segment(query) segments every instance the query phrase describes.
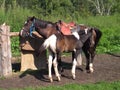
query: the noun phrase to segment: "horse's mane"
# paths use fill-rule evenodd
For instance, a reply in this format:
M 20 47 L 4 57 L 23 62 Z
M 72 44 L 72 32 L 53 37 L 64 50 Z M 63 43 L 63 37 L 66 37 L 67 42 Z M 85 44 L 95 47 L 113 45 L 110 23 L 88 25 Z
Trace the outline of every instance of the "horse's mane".
M 46 25 L 51 25 L 51 26 L 55 24 L 49 21 L 46 21 L 39 19 L 36 18 L 36 21 L 39 27 L 40 26 L 42 28 L 46 28 L 48 26 Z

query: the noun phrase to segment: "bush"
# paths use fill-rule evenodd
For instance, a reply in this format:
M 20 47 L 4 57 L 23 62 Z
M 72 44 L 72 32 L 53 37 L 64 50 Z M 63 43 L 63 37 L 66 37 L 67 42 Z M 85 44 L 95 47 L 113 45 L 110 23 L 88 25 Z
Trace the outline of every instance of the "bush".
M 85 24 L 92 27 L 96 27 L 100 29 L 101 30 L 103 34 L 101 39 L 97 48 L 97 52 L 99 53 L 112 52 L 120 52 L 120 26 L 119 28 L 120 24 L 120 19 L 119 15 L 109 16 L 95 16 L 83 17 L 78 16 L 80 15 L 76 16 L 73 17 L 76 17 L 74 18 L 70 16 L 67 18 L 61 15 L 57 16 L 59 17 L 54 17 L 54 15 L 49 15 L 45 17 L 41 15 L 43 14 L 38 14 L 32 11 L 25 8 L 23 8 L 17 5 L 16 4 L 13 8 L 9 7 L 9 8 L 6 12 L 4 8 L 0 8 L 0 24 L 3 24 L 1 23 L 6 22 L 9 26 L 10 24 L 11 30 L 11 32 L 19 32 L 21 29 L 28 15 L 29 16 L 35 16 L 44 20 L 55 22 L 60 19 L 65 21 L 66 22 L 70 22 L 72 20 L 77 23 L 80 24 Z M 11 44 L 12 48 L 12 52 L 13 56 L 18 55 L 19 55 L 19 38 L 17 37 L 15 37 L 11 39 L 12 43 Z M 77 17 L 77 20 L 76 18 Z

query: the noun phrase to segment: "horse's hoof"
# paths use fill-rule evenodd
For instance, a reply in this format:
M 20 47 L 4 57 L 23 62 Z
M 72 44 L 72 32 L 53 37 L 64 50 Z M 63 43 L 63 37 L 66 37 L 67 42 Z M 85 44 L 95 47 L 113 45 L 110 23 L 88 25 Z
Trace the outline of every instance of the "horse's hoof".
M 73 81 L 74 80 L 77 78 L 73 77 Z
M 90 73 L 93 73 L 94 71 L 94 69 L 92 68 L 90 68 Z
M 93 73 L 94 70 L 86 70 L 87 73 Z
M 62 81 L 61 80 L 60 76 L 56 77 L 58 78 L 58 81 Z
M 74 76 L 73 74 L 73 80 L 77 79 L 76 78 L 75 74 Z
M 53 81 L 53 79 L 51 77 L 50 80 L 51 84 Z

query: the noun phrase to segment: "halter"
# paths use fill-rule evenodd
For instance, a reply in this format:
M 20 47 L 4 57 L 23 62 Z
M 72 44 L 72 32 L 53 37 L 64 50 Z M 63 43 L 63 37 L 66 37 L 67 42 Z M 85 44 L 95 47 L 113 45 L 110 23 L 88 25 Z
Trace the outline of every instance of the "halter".
M 34 19 L 31 26 L 30 27 L 30 36 L 33 37 L 32 34 L 32 33 L 35 29 L 35 24 L 34 26 L 35 22 L 35 19 Z

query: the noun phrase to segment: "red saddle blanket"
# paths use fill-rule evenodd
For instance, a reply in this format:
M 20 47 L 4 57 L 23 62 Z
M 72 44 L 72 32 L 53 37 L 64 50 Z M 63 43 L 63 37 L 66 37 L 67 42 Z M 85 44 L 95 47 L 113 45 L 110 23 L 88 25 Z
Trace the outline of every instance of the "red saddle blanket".
M 75 27 L 75 23 L 73 22 L 68 23 L 68 24 L 62 21 L 59 26 L 61 31 L 64 35 L 71 35 L 71 30 L 70 30 L 74 25 Z

